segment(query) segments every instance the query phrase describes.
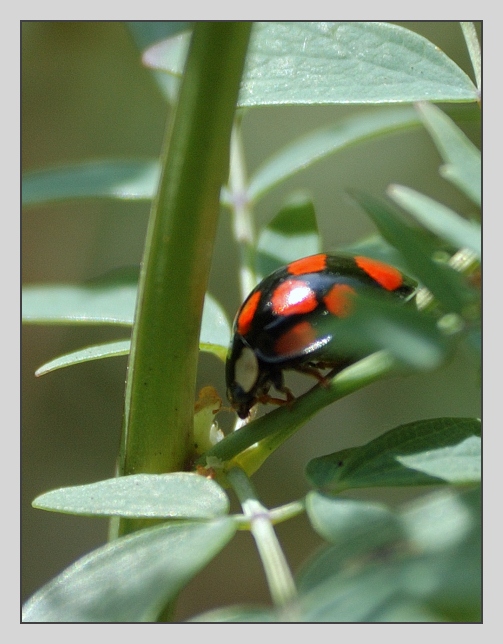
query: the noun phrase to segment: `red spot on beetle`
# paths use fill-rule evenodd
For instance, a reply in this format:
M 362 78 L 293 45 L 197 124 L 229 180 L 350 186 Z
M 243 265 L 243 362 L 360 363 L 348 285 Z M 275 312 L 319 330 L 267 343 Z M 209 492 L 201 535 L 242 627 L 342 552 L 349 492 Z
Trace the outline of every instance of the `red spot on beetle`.
M 255 313 L 257 309 L 261 295 L 261 291 L 257 291 L 245 302 L 239 314 L 237 321 L 237 329 L 238 333 L 244 336 L 248 333 L 251 327 Z
M 298 354 L 317 339 L 316 332 L 310 323 L 306 321 L 301 321 L 279 337 L 275 343 L 274 348 L 277 355 L 286 356 Z
M 272 310 L 275 314 L 285 316 L 296 314 L 304 314 L 313 311 L 318 305 L 316 294 L 307 283 L 297 279 L 291 279 L 283 282 L 275 289 L 271 297 Z
M 389 291 L 394 291 L 402 285 L 403 281 L 403 277 L 399 270 L 383 262 L 373 259 L 361 256 L 356 256 L 355 259 L 356 264 L 378 283 L 382 287 Z
M 350 286 L 346 284 L 335 284 L 323 298 L 327 309 L 330 313 L 340 318 L 344 318 L 351 314 L 353 307 L 352 297 L 356 294 L 355 290 Z
M 288 272 L 293 275 L 300 275 L 310 273 L 320 272 L 326 268 L 326 254 L 319 254 L 300 259 L 290 263 L 287 267 Z

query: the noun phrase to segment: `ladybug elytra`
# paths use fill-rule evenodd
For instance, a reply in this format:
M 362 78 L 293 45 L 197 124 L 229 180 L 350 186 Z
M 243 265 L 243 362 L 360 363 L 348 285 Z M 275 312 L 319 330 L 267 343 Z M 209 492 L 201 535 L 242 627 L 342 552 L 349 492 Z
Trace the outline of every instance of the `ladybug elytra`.
M 336 346 L 336 320 L 351 315 L 354 294 L 366 289 L 377 289 L 385 291 L 401 299 L 408 299 L 415 290 L 415 283 L 389 264 L 368 257 L 321 253 L 294 261 L 276 270 L 256 286 L 239 309 L 234 322 L 232 342 L 227 355 L 226 368 L 227 394 L 232 406 L 243 420 L 248 416 L 251 408 L 258 402 L 286 403 L 294 399 L 293 395 L 284 384 L 283 371 L 288 369 L 307 373 L 324 382 L 320 370 L 329 368 L 338 372 L 358 359 L 344 354 L 344 348 Z M 267 394 L 272 386 L 286 395 L 286 400 L 272 398 Z

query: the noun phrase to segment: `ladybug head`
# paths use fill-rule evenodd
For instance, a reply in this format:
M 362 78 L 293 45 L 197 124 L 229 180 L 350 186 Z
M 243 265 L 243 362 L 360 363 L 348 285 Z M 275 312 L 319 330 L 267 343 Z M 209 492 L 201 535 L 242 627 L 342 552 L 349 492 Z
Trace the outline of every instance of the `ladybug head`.
M 239 334 L 236 334 L 228 353 L 226 364 L 226 378 L 228 399 L 240 418 L 244 419 L 248 416 L 251 408 L 259 401 L 260 397 L 267 393 L 272 383 L 271 374 L 267 367 Z

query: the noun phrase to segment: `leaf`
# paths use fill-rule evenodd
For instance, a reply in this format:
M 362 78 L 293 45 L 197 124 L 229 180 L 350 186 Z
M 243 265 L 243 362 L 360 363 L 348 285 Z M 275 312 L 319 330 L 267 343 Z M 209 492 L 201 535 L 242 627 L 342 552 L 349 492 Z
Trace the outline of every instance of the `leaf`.
M 352 448 L 314 459 L 307 464 L 306 473 L 311 483 L 317 487 L 334 491 L 361 487 L 438 485 L 442 484 L 463 485 L 480 482 L 481 455 L 480 438 L 480 421 L 472 418 L 434 418 L 398 426 L 365 445 Z
M 167 603 L 175 598 L 181 589 L 225 546 L 235 533 L 236 527 L 234 520 L 226 517 L 208 522 L 198 522 L 170 523 L 140 531 L 132 535 L 120 538 L 87 555 L 76 562 L 34 594 L 24 605 L 22 622 L 144 622 L 155 621 Z
M 231 339 L 231 328 L 225 312 L 217 300 L 206 292 L 204 303 L 199 341 L 200 349 L 214 354 L 224 362 Z
M 480 509 L 480 490 L 476 489 L 461 495 L 447 490 L 427 496 L 394 511 L 372 507 L 365 525 L 366 502 L 314 497 L 322 500 L 317 515 L 319 521 L 325 521 L 321 509 L 332 514 L 336 531 L 335 515 L 340 514 L 342 526 L 336 543 L 321 550 L 301 569 L 297 579 L 299 595 L 298 607 L 303 621 L 352 622 L 467 622 L 480 620 L 481 570 Z M 350 529 L 353 520 L 356 534 Z
M 481 255 L 481 230 L 480 226 L 464 219 L 451 209 L 424 195 L 412 189 L 397 185 L 391 185 L 387 191 L 388 195 L 405 210 L 411 214 L 426 228 L 458 249 L 467 248 L 473 251 L 479 259 Z
M 37 509 L 80 515 L 117 516 L 133 518 L 194 518 L 207 519 L 226 514 L 229 510 L 228 497 L 217 483 L 197 474 L 186 472 L 179 472 L 168 474 L 139 474 L 113 478 L 86 485 L 62 488 L 48 492 L 37 497 L 32 504 Z
M 399 26 L 380 22 L 258 22 L 253 28 L 239 100 L 239 106 L 285 104 L 359 103 L 433 101 L 477 101 L 477 90 L 468 76 L 437 47 L 423 37 Z M 151 67 L 177 75 L 181 73 L 186 43 L 178 42 L 179 52 L 175 56 L 172 43 L 164 42 L 166 53 L 160 43 L 155 50 L 145 53 Z
M 434 296 L 449 312 L 461 313 L 465 305 L 473 303 L 474 295 L 469 288 L 463 276 L 447 265 L 434 261 L 433 257 L 437 250 L 437 246 L 419 231 L 407 225 L 399 214 L 389 208 L 387 204 L 360 191 L 353 190 L 349 193 L 360 205 L 371 218 L 385 239 L 401 253 L 408 267 L 408 271 L 414 275 Z
M 23 288 L 22 299 L 23 322 L 34 324 L 112 324 L 124 326 L 132 326 L 135 312 L 138 275 L 138 267 L 127 267 L 112 271 L 83 285 L 28 285 Z M 230 340 L 230 326 L 225 313 L 216 300 L 210 295 L 206 293 L 201 324 L 200 341 L 200 350 L 212 353 L 224 362 Z M 88 347 L 60 356 L 39 367 L 36 372 L 37 377 L 57 369 L 97 359 L 127 355 L 130 349 L 130 340 L 122 340 Z
M 206 301 L 207 308 L 203 309 L 203 321 L 201 331 L 199 347 L 201 351 L 212 353 L 224 363 L 230 340 L 230 328 L 226 319 L 216 303 L 208 297 Z M 126 340 L 94 345 L 62 355 L 42 365 L 36 370 L 35 375 L 38 377 L 62 368 L 100 359 L 128 355 L 130 351 L 131 341 Z
M 136 282 L 127 284 L 109 283 L 101 283 L 82 285 L 60 284 L 27 285 L 23 287 L 22 298 L 23 323 L 40 324 L 109 324 L 132 327 L 136 302 L 137 287 Z
M 374 234 L 367 237 L 339 247 L 336 249 L 341 253 L 353 255 L 362 255 L 366 257 L 371 257 L 389 264 L 405 272 L 405 267 L 403 257 L 396 249 L 385 241 L 382 236 L 378 234 Z
M 22 183 L 22 206 L 29 207 L 72 199 L 91 198 L 103 198 L 127 200 L 152 200 L 156 194 L 160 172 L 160 166 L 158 160 L 128 160 L 104 159 L 24 173 Z M 410 106 L 376 111 L 346 119 L 335 125 L 319 129 L 302 137 L 274 155 L 251 176 L 247 199 L 257 201 L 280 182 L 331 154 L 362 141 L 402 129 L 420 126 L 420 120 L 416 111 Z M 224 189 L 221 202 L 228 204 L 228 197 Z
M 425 126 L 429 132 L 446 164 L 441 169 L 441 174 L 459 188 L 477 205 L 481 205 L 481 153 L 476 147 L 447 115 L 435 106 L 427 103 L 420 103 L 417 107 L 418 112 Z
M 342 358 L 355 360 L 384 349 L 400 366 L 420 370 L 429 370 L 439 367 L 450 352 L 453 343 L 451 338 L 439 330 L 435 318 L 417 310 L 412 304 L 408 306 L 390 299 L 383 294 L 360 293 L 352 302 L 352 314 L 346 318 L 325 318 L 313 322 L 320 337 L 329 336 L 337 338 L 337 342 L 328 343 L 323 354 L 323 359 L 336 362 Z
M 305 192 L 295 192 L 280 211 L 266 227 L 262 229 L 259 235 L 257 246 L 256 270 L 259 280 L 268 275 L 278 268 L 292 261 L 321 251 L 321 245 L 314 207 L 311 199 Z
M 142 50 L 154 43 L 182 32 L 189 30 L 191 26 L 191 22 L 177 21 L 128 21 L 126 24 L 132 35 L 139 49 Z
M 137 291 L 138 267 L 117 270 L 82 285 L 58 284 L 28 285 L 22 288 L 22 315 L 24 323 L 39 324 L 111 324 L 125 326 L 133 326 Z M 222 352 L 227 350 L 230 339 L 230 326 L 225 313 L 220 305 L 210 294 L 206 294 L 204 305 L 200 337 L 201 349 L 214 352 L 221 356 Z M 125 345 L 109 346 L 108 355 L 121 355 Z M 107 345 L 103 345 L 103 356 L 98 347 L 88 349 L 96 352 L 96 357 L 104 357 L 107 352 Z M 86 354 L 79 352 L 74 362 L 82 361 Z
M 322 538 L 331 543 L 347 542 L 353 551 L 359 550 L 363 541 L 366 548 L 372 543 L 374 547 L 381 547 L 384 543 L 403 537 L 403 531 L 392 511 L 382 504 L 365 502 L 351 499 L 335 498 L 319 492 L 310 492 L 306 498 L 306 510 L 310 521 L 313 527 Z M 378 540 L 373 540 L 377 534 Z
M 463 32 L 474 71 L 476 80 L 477 87 L 480 94 L 482 87 L 482 74 L 481 51 L 475 27 L 473 22 L 465 22 L 461 21 L 460 25 Z
M 127 200 L 151 200 L 156 193 L 160 172 L 160 166 L 157 160 L 121 160 L 107 159 L 24 173 L 22 181 L 22 206 L 32 206 L 78 198 L 105 198 Z
M 111 342 L 92 346 L 60 356 L 46 363 L 37 369 L 35 373 L 37 377 L 41 376 L 61 368 L 99 359 L 110 357 L 115 357 L 128 355 L 130 350 L 130 340 L 125 340 L 121 341 Z
M 417 113 L 412 107 L 389 107 L 385 109 L 376 109 L 363 114 L 346 118 L 335 124 L 318 129 L 303 136 L 289 144 L 266 160 L 264 164 L 257 169 L 251 177 L 248 189 L 248 198 L 252 201 L 256 201 L 261 198 L 276 185 L 300 171 L 338 151 L 343 150 L 364 141 L 396 131 L 417 127 L 420 123 Z
M 268 623 L 281 621 L 273 611 L 262 608 L 250 606 L 229 606 L 208 611 L 193 617 L 188 621 L 191 623 Z

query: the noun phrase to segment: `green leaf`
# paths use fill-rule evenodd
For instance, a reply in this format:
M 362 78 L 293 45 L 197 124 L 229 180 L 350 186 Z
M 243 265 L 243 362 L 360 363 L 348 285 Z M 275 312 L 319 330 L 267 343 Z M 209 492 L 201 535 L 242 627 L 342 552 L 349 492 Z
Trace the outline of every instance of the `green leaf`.
M 229 606 L 205 612 L 189 620 L 192 623 L 268 623 L 280 621 L 274 611 L 251 606 Z
M 397 567 L 389 565 L 381 567 L 367 567 L 355 575 L 348 575 L 347 579 L 340 575 L 333 575 L 316 585 L 308 592 L 302 595 L 300 600 L 304 621 L 313 622 L 373 622 L 380 621 L 379 616 L 380 612 L 389 608 L 400 590 L 400 583 L 396 578 L 398 574 Z M 332 561 L 324 561 L 326 566 L 331 565 Z
M 58 512 L 81 515 L 118 516 L 136 518 L 212 518 L 228 513 L 229 509 L 228 497 L 217 483 L 197 474 L 186 472 L 156 475 L 150 474 L 139 474 L 105 480 L 91 484 L 57 489 L 38 496 L 32 503 L 34 508 Z
M 96 293 L 88 292 L 87 287 L 67 286 L 29 286 L 23 289 L 23 321 L 40 324 L 88 323 L 92 324 L 113 323 L 131 325 L 133 320 L 133 309 L 136 296 L 136 289 L 131 289 L 129 306 L 112 288 L 109 292 L 112 299 L 96 297 Z M 200 337 L 200 350 L 211 353 L 224 362 L 225 360 L 230 340 L 230 326 L 225 314 L 220 306 L 211 296 L 206 294 Z M 34 373 L 37 377 L 62 368 L 99 359 L 129 355 L 131 340 L 121 340 L 87 347 L 58 357 L 44 364 Z
M 266 227 L 262 229 L 259 235 L 257 244 L 256 271 L 260 280 L 278 268 L 296 259 L 321 252 L 321 245 L 314 207 L 310 196 L 303 192 L 297 192 L 292 195 L 280 211 Z
M 288 103 L 346 103 L 409 102 L 420 100 L 420 95 L 425 100 L 476 100 L 476 90 L 468 76 L 440 50 L 424 38 L 406 29 L 391 24 L 375 22 L 272 22 L 257 24 L 253 34 L 239 104 L 250 105 Z
M 77 198 L 105 198 L 127 200 L 151 200 L 156 193 L 160 172 L 160 166 L 158 160 L 118 160 L 111 159 L 89 162 L 25 173 L 22 182 L 22 206 L 31 206 Z
M 345 506 L 346 500 L 312 497 L 321 503 L 316 512 L 317 520 L 333 526 L 337 534 L 337 542 L 319 551 L 298 574 L 299 608 L 303 621 L 358 622 L 405 622 L 409 621 L 450 622 L 480 621 L 481 570 L 480 515 L 480 491 L 476 489 L 461 495 L 448 490 L 430 495 L 394 511 L 372 506 L 365 524 L 366 502 L 351 501 Z M 332 513 L 334 521 L 325 520 L 321 510 Z M 337 529 L 337 513 L 343 528 Z M 350 529 L 353 522 L 356 533 Z
M 405 271 L 403 256 L 392 246 L 385 241 L 380 234 L 375 234 L 351 243 L 338 247 L 337 251 L 345 254 L 354 255 L 362 255 L 366 257 L 371 257 L 389 264 L 398 268 L 403 272 Z
M 480 421 L 472 418 L 435 418 L 415 422 L 396 427 L 365 445 L 352 448 L 314 459 L 307 464 L 306 473 L 312 484 L 318 487 L 335 491 L 353 488 L 388 486 L 438 485 L 442 484 L 463 485 L 479 482 L 481 464 Z
M 400 215 L 389 208 L 386 203 L 360 191 L 351 190 L 350 194 L 360 205 L 371 218 L 385 239 L 394 247 L 401 252 L 410 272 L 420 281 L 449 312 L 461 313 L 466 305 L 473 303 L 474 295 L 469 288 L 463 276 L 446 264 L 433 261 L 433 257 L 437 250 L 437 246 L 422 233 L 406 224 Z
M 480 259 L 481 255 L 481 229 L 479 225 L 465 220 L 453 210 L 414 190 L 403 186 L 391 185 L 387 191 L 388 195 L 399 205 L 411 214 L 426 228 L 458 249 L 467 248 L 473 251 Z
M 406 272 L 406 269 L 403 257 L 399 251 L 385 241 L 380 234 L 373 234 L 369 236 L 342 246 L 337 247 L 336 252 L 355 256 L 360 255 L 367 257 L 371 257 L 389 264 L 399 269 L 403 272 Z
M 481 153 L 476 147 L 447 115 L 435 106 L 427 103 L 421 103 L 416 107 L 425 126 L 429 132 L 446 164 L 441 169 L 441 174 L 459 188 L 477 205 L 481 205 Z
M 209 293 L 205 295 L 201 326 L 199 342 L 200 350 L 212 353 L 225 362 L 227 352 L 231 338 L 231 328 L 225 312 L 221 306 Z
M 22 196 L 23 206 L 33 206 L 72 199 L 87 198 L 105 198 L 127 200 L 152 200 L 156 192 L 160 173 L 160 166 L 158 160 L 129 160 L 104 159 L 25 173 L 22 184 Z M 334 153 L 363 141 L 396 131 L 418 127 L 421 121 L 416 111 L 411 106 L 376 110 L 344 119 L 336 125 L 326 126 L 308 134 L 291 143 L 268 159 L 251 177 L 247 197 L 253 202 L 261 198 L 276 185 L 298 172 Z M 227 204 L 225 190 L 221 199 Z
M 111 282 L 82 285 L 60 284 L 27 285 L 23 288 L 22 297 L 22 314 L 24 323 L 39 324 L 63 324 L 67 325 L 84 324 L 109 324 L 132 327 L 134 317 L 137 289 L 136 283 L 122 284 Z
M 116 540 L 80 559 L 33 595 L 23 607 L 23 622 L 144 622 L 155 621 L 167 603 L 175 598 L 181 589 L 225 546 L 235 533 L 236 527 L 234 520 L 227 517 L 208 522 L 198 522 L 170 523 L 144 530 Z
M 435 318 L 417 310 L 412 304 L 408 306 L 390 299 L 381 294 L 360 293 L 353 301 L 352 315 L 342 319 L 326 318 L 312 322 L 321 338 L 327 334 L 337 338 L 337 343 L 328 344 L 323 356 L 325 360 L 337 361 L 343 358 L 357 359 L 378 351 L 386 350 L 399 365 L 418 370 L 430 370 L 439 367 L 451 350 L 453 339 L 439 331 Z M 344 354 L 340 351 L 344 346 Z
M 480 94 L 482 86 L 482 71 L 481 52 L 480 45 L 474 23 L 472 22 L 461 22 L 460 25 L 463 32 L 474 71 L 477 87 Z
M 310 492 L 306 498 L 306 509 L 310 522 L 317 533 L 325 540 L 332 543 L 345 543 L 351 546 L 352 551 L 360 550 L 362 542 L 368 547 L 372 543 L 375 548 L 391 540 L 395 540 L 403 536 L 403 530 L 392 511 L 382 504 L 365 502 L 349 499 L 335 498 L 319 492 Z M 374 536 L 378 536 L 378 541 L 374 541 Z
M 46 363 L 37 369 L 35 373 L 37 377 L 65 367 L 99 359 L 110 357 L 116 357 L 128 355 L 130 350 L 130 340 L 124 340 L 122 341 L 110 342 L 92 346 L 60 356 Z
M 132 35 L 139 49 L 142 50 L 152 44 L 182 32 L 188 31 L 191 26 L 191 22 L 177 21 L 128 21 L 126 24 Z
M 288 104 L 359 103 L 433 101 L 476 101 L 478 96 L 477 90 L 468 76 L 436 46 L 418 34 L 398 26 L 379 22 L 260 22 L 254 23 L 239 100 L 239 106 Z M 146 54 L 150 66 L 177 75 L 181 73 L 186 45 L 180 38 L 177 43 L 165 41 Z
M 248 191 L 248 198 L 252 201 L 256 201 L 261 198 L 276 185 L 318 161 L 340 151 L 364 141 L 396 131 L 417 127 L 420 123 L 417 113 L 412 107 L 389 107 L 385 109 L 380 108 L 372 111 L 343 119 L 335 125 L 326 126 L 309 133 L 292 142 L 273 155 L 251 175 Z
M 22 317 L 24 323 L 39 324 L 111 324 L 125 326 L 133 326 L 137 292 L 137 281 L 138 269 L 134 267 L 129 270 L 114 271 L 110 274 L 82 285 L 57 284 L 26 285 L 22 292 Z M 217 301 L 210 295 L 206 293 L 200 337 L 201 348 L 212 350 L 211 345 L 227 349 L 230 339 L 230 326 L 225 313 Z M 111 347 L 112 353 L 117 349 L 122 356 L 123 346 Z M 98 355 L 100 348 L 95 348 Z M 107 345 L 102 345 L 105 351 Z

